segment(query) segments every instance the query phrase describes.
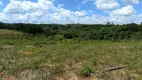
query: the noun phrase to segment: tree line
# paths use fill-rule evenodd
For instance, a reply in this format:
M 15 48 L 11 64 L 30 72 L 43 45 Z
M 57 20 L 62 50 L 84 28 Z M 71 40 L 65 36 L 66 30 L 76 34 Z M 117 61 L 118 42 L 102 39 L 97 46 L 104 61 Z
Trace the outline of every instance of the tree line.
M 0 22 L 0 29 L 4 29 L 15 30 L 23 32 L 29 34 L 42 34 L 46 36 L 47 37 L 51 36 L 60 35 L 64 37 L 66 39 L 74 39 L 74 38 L 86 40 L 92 39 L 95 40 L 124 40 L 135 39 L 137 40 L 142 39 L 142 24 L 138 24 L 134 23 L 128 24 L 118 25 L 120 24 L 115 25 L 115 24 L 108 22 L 110 23 L 104 24 L 63 24 L 65 25 L 57 24 L 33 24 L 17 23 L 12 24 L 4 23 Z

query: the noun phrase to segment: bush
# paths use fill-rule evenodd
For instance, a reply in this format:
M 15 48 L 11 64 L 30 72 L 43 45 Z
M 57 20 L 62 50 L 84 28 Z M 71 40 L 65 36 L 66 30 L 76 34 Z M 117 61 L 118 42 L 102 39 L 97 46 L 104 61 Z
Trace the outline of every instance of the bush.
M 66 39 L 70 39 L 77 38 L 79 36 L 77 34 L 69 32 L 68 32 L 64 34 L 64 38 Z
M 47 29 L 44 31 L 44 35 L 47 37 L 56 35 L 56 32 L 53 31 L 49 29 Z

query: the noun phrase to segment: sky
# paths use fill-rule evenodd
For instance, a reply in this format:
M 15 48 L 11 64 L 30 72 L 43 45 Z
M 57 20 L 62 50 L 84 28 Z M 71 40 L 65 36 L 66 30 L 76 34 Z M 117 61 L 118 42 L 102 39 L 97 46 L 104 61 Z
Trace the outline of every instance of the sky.
M 85 24 L 105 24 L 108 22 L 112 22 L 116 24 L 139 23 L 138 24 L 142 22 L 142 0 L 0 0 L 0 22 L 11 23 L 26 23 L 45 24 L 53 24 L 51 23 L 58 24 L 78 24 L 76 23 Z

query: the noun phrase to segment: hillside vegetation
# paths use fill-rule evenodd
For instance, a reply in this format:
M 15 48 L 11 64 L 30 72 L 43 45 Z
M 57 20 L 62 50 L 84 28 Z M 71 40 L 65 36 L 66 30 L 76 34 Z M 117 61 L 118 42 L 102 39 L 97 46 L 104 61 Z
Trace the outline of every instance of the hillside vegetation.
M 61 25 L 51 24 L 53 25 L 37 24 L 39 25 L 33 24 L 22 24 L 17 30 L 17 25 L 21 24 L 10 24 L 1 23 L 0 36 L 0 79 L 9 80 L 142 80 L 142 62 L 141 64 L 142 57 L 142 43 L 141 39 L 142 39 L 141 33 L 142 29 L 141 25 L 134 24 L 120 25 L 114 25 L 110 24 L 104 25 L 85 25 L 79 24 Z M 105 72 L 101 71 L 114 67 L 122 66 L 127 65 L 129 66 L 122 69 L 111 71 Z M 28 25 L 34 26 L 32 28 Z M 5 30 L 9 28 L 11 30 Z M 28 30 L 25 29 L 30 29 Z
M 65 25 L 55 24 L 26 24 L 22 23 L 12 24 L 0 23 L 0 29 L 7 29 L 21 31 L 28 34 L 42 34 L 46 36 L 46 37 L 58 35 L 62 35 L 64 38 L 69 39 L 77 38 L 83 40 L 87 40 L 91 39 L 96 40 L 137 40 L 142 39 L 142 25 L 133 23 L 129 24 L 121 25 L 116 25 L 108 23 L 106 25 L 100 24 L 89 25 L 83 24 L 69 24 Z

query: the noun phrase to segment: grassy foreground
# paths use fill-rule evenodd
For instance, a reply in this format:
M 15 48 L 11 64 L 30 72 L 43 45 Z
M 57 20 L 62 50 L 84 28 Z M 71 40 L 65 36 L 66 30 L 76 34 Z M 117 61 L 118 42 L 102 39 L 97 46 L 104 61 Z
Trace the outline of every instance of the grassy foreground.
M 115 42 L 109 41 L 96 41 L 92 40 L 84 41 L 80 41 L 76 39 L 72 40 L 59 39 L 47 38 L 41 35 L 34 36 L 32 35 L 23 35 L 22 33 L 16 32 L 16 34 L 4 34 L 5 33 L 0 30 L 0 80 L 2 79 L 7 80 L 142 80 L 142 41 L 119 41 Z M 123 65 L 129 65 L 128 67 L 123 69 L 104 73 L 101 73 L 101 71 L 112 67 L 120 66 Z

